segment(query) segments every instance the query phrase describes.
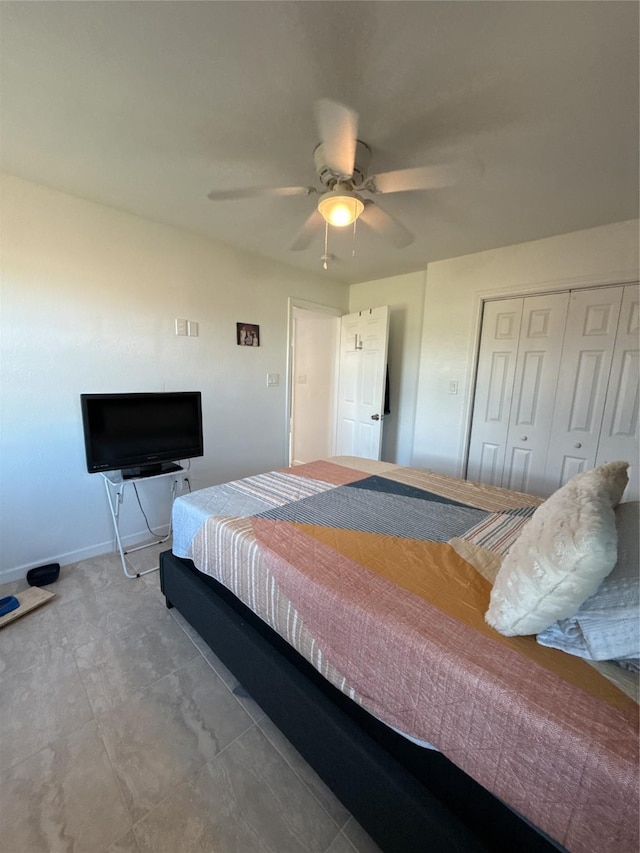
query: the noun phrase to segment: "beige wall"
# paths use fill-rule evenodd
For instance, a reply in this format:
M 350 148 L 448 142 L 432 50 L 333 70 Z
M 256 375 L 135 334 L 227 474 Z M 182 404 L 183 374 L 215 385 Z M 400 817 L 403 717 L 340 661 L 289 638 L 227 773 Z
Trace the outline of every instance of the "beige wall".
M 242 253 L 184 231 L 148 221 L 8 176 L 2 176 L 2 374 L 1 477 L 2 571 L 17 571 L 54 560 L 66 562 L 110 550 L 112 537 L 101 477 L 86 473 L 79 401 L 81 392 L 202 390 L 206 457 L 193 461 L 191 478 L 194 489 L 287 464 L 286 358 L 289 296 L 347 310 L 348 287 Z M 236 346 L 237 321 L 260 324 L 261 347 L 247 348 Z M 125 499 L 122 531 L 133 538 L 145 528 L 138 510 Z M 165 500 L 147 484 L 152 526 L 167 523 Z M 198 321 L 199 337 L 175 336 L 175 317 Z M 267 388 L 266 373 L 279 373 L 280 386 Z

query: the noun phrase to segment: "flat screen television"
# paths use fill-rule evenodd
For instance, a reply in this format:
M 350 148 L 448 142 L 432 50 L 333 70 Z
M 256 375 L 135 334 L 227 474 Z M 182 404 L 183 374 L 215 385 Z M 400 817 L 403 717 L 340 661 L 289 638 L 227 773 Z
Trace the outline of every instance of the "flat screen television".
M 180 469 L 176 461 L 203 455 L 202 409 L 200 392 L 158 392 L 154 393 L 81 394 L 81 404 L 87 469 L 91 473 L 121 469 L 124 478 L 148 476 Z

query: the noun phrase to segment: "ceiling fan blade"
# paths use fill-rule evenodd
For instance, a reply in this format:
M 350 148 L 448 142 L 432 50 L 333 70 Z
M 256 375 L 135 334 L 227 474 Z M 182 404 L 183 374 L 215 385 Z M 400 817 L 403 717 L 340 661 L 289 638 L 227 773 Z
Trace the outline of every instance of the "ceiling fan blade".
M 315 106 L 315 112 L 321 140 L 324 145 L 326 162 L 330 170 L 337 175 L 349 179 L 353 173 L 355 162 L 358 122 L 358 116 L 356 112 L 341 104 L 327 99 L 320 99 Z
M 293 251 L 298 251 L 307 248 L 313 238 L 319 231 L 324 220 L 316 208 L 308 218 L 298 233 L 294 241 L 289 248 Z
M 213 201 L 232 200 L 259 197 L 281 197 L 301 195 L 309 195 L 317 192 L 316 188 L 312 187 L 255 187 L 251 188 L 244 188 L 224 190 L 212 190 L 206 197 Z
M 365 203 L 365 208 L 359 219 L 381 236 L 387 238 L 392 244 L 398 248 L 403 248 L 412 243 L 415 236 L 396 219 L 373 202 L 368 199 Z
M 372 179 L 376 193 L 392 193 L 416 190 L 426 190 L 457 185 L 481 175 L 483 171 L 482 164 L 478 161 L 466 161 L 462 163 L 434 165 L 398 170 L 375 175 Z

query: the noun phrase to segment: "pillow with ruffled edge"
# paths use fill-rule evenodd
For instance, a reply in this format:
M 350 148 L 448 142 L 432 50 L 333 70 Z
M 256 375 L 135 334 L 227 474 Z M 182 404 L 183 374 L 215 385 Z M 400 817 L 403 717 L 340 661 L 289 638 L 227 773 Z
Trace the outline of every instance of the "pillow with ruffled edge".
M 491 592 L 490 605 L 485 617 L 487 623 L 506 636 L 539 634 L 556 621 L 571 616 L 587 598 L 594 594 L 602 581 L 614 568 L 617 558 L 617 538 L 614 510 L 621 498 L 628 481 L 628 462 L 611 462 L 577 475 L 557 491 L 538 508 L 504 559 Z

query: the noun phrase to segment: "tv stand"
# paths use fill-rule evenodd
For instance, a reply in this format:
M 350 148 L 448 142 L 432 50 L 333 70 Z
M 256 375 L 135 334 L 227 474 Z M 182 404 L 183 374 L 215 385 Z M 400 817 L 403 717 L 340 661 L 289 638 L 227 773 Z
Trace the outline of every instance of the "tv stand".
M 142 469 L 125 469 L 121 471 L 115 471 L 101 472 L 104 483 L 113 524 L 117 549 L 119 553 L 123 572 L 127 578 L 136 578 L 158 570 L 158 567 L 131 574 L 128 570 L 126 560 L 126 555 L 167 541 L 172 534 L 171 519 L 169 521 L 169 530 L 166 536 L 144 544 L 125 549 L 122 543 L 119 530 L 119 519 L 120 507 L 123 502 L 125 487 L 130 484 L 151 479 L 170 478 L 171 482 L 171 504 L 174 501 L 180 477 L 180 473 L 184 470 L 180 465 L 172 463 L 161 463 L 156 466 L 146 466 Z M 141 472 L 135 475 L 134 471 Z

